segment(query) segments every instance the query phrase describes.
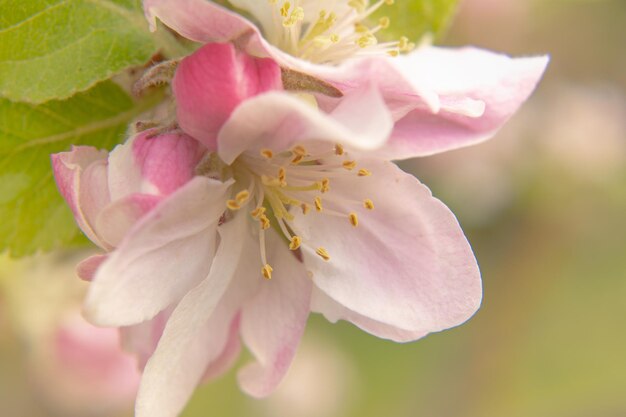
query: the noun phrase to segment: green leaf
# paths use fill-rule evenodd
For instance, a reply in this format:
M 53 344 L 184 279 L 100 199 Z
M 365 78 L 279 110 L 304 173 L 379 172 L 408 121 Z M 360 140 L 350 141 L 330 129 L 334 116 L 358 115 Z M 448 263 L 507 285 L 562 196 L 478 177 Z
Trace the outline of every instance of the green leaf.
M 390 6 L 382 6 L 377 12 L 374 17 L 379 18 L 383 16 L 389 17 L 391 21 L 390 27 L 381 32 L 383 37 L 389 39 L 404 36 L 408 37 L 412 41 L 417 41 L 424 35 L 431 34 L 436 38 L 442 35 L 451 21 L 458 4 L 458 0 L 395 0 L 394 4 Z
M 119 87 L 110 81 L 106 81 L 85 92 L 63 101 L 54 100 L 41 105 L 14 102 L 0 98 L 0 219 L 0 252 L 8 250 L 12 256 L 23 256 L 41 250 L 47 251 L 62 246 L 76 244 L 79 232 L 74 223 L 72 215 L 56 188 L 51 169 L 50 154 L 67 150 L 73 145 L 88 145 L 109 149 L 124 140 L 128 123 L 155 103 L 156 97 L 152 96 L 137 104 Z
M 89 88 L 128 67 L 146 63 L 157 48 L 141 10 L 140 2 L 136 0 L 0 0 L 0 95 L 14 101 L 40 103 L 52 99 L 62 99 Z

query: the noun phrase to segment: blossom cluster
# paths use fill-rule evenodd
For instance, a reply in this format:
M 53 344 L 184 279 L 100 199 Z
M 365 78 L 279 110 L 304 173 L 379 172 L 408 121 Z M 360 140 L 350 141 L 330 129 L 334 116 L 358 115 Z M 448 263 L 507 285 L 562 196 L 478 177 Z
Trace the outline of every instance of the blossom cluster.
M 137 417 L 170 417 L 179 414 L 199 383 L 219 376 L 233 364 L 243 343 L 256 359 L 238 372 L 241 389 L 257 398 L 270 394 L 286 373 L 311 312 L 321 313 L 330 321 L 346 320 L 376 336 L 404 343 L 463 323 L 479 309 L 482 293 L 480 275 L 475 257 L 453 213 L 416 179 L 389 161 L 424 156 L 480 142 L 492 136 L 532 92 L 547 65 L 544 57 L 514 59 L 474 48 L 451 49 L 412 45 L 406 39 L 380 43 L 375 34 L 390 23 L 386 19 L 368 27 L 369 15 L 389 1 L 284 1 L 232 0 L 233 5 L 248 12 L 260 26 L 221 6 L 205 0 L 144 0 L 146 16 L 154 26 L 157 19 L 182 36 L 203 45 L 178 63 L 170 84 L 175 102 L 175 121 L 133 135 L 110 152 L 82 146 L 51 156 L 56 180 L 82 231 L 104 251 L 81 262 L 77 274 L 91 282 L 85 305 L 85 316 L 97 325 L 121 328 L 125 346 L 139 357 L 143 375 L 136 405 Z

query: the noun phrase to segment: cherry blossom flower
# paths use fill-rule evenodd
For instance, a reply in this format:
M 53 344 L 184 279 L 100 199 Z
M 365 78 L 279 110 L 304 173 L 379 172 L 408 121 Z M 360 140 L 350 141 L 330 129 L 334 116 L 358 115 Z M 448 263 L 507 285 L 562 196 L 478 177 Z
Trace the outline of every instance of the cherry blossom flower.
M 145 13 L 154 31 L 157 19 L 186 38 L 198 42 L 233 42 L 254 56 L 274 58 L 286 72 L 295 71 L 295 84 L 316 92 L 319 107 L 329 112 L 350 93 L 368 86 L 378 89 L 395 122 L 389 145 L 385 149 L 387 158 L 398 159 L 428 155 L 480 142 L 489 138 L 509 119 L 532 92 L 544 71 L 548 60 L 544 56 L 518 59 L 474 48 L 442 48 L 425 46 L 413 49 L 408 40 L 402 39 L 396 42 L 378 42 L 377 33 L 391 23 L 385 19 L 369 25 L 370 13 L 394 1 L 340 0 L 298 0 L 293 2 L 280 0 L 231 0 L 232 4 L 252 16 L 259 26 L 240 15 L 211 1 L 201 0 L 144 0 Z M 298 82 L 298 74 L 305 74 L 319 81 L 312 86 L 307 77 Z M 376 108 L 361 116 L 365 120 Z M 332 86 L 335 92 L 327 92 L 326 85 Z
M 59 190 L 68 203 L 80 228 L 91 241 L 108 252 L 116 248 L 121 242 L 135 223 L 167 197 L 192 178 L 194 174 L 193 168 L 202 156 L 202 146 L 191 138 L 178 135 L 164 135 L 150 140 L 149 133 L 144 133 L 118 147 L 109 155 L 92 147 L 78 146 L 69 152 L 52 155 L 52 164 Z M 77 273 L 82 279 L 91 280 L 95 272 L 108 255 L 93 255 L 78 265 Z
M 179 64 L 173 83 L 180 131 L 155 136 L 153 131 L 140 134 L 109 154 L 82 147 L 52 157 L 57 181 L 82 230 L 109 255 L 85 261 L 79 269 L 86 278 L 93 278 L 85 306 L 88 317 L 99 325 L 130 326 L 131 344 L 150 356 L 145 367 L 136 408 L 136 416 L 165 417 L 179 414 L 200 380 L 214 378 L 230 366 L 240 350 L 240 337 L 257 360 L 239 371 L 241 389 L 256 397 L 268 395 L 281 380 L 291 362 L 311 310 L 322 313 L 331 321 L 346 320 L 379 337 L 405 342 L 463 323 L 478 309 L 481 297 L 480 275 L 473 253 L 453 214 L 416 179 L 377 155 L 385 155 L 393 120 L 378 89 L 367 86 L 352 91 L 329 113 L 316 108 L 315 98 L 282 91 L 281 70 L 273 60 L 248 56 L 229 44 L 207 44 Z M 163 331 L 153 354 L 151 346 Z

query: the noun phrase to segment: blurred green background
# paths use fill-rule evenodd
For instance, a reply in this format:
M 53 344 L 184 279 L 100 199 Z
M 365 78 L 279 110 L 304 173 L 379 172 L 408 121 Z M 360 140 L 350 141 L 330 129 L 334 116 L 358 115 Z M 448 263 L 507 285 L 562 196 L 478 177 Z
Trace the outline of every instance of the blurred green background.
M 333 326 L 320 317 L 314 316 L 288 377 L 273 396 L 263 401 L 250 400 L 237 389 L 234 370 L 220 380 L 198 390 L 183 417 L 622 417 L 626 413 L 626 0 L 464 0 L 443 45 L 475 45 L 516 55 L 550 53 L 552 61 L 543 83 L 522 110 L 492 141 L 469 149 L 403 163 L 403 168 L 414 173 L 456 213 L 472 244 L 484 274 L 483 308 L 466 325 L 402 346 L 377 339 L 343 322 Z M 68 416 L 69 412 L 56 410 L 37 393 L 28 371 L 28 350 L 23 350 L 25 336 L 10 318 L 13 310 L 6 291 L 0 306 L 0 400 L 2 416 Z M 15 270 L 14 264 L 0 271 L 6 275 Z

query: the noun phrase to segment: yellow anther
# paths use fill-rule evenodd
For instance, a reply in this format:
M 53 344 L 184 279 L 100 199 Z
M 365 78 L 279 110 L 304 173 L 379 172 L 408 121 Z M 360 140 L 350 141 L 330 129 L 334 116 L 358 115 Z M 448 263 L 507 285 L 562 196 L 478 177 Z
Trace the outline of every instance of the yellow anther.
M 250 196 L 250 194 L 248 190 L 242 190 L 236 195 L 235 199 L 238 204 L 243 204 L 247 201 Z
M 337 34 L 332 34 L 329 39 L 333 43 L 338 43 L 340 40 L 340 36 Z
M 273 153 L 271 150 L 267 149 L 262 149 L 260 152 L 261 156 L 265 157 L 265 158 L 269 159 L 273 158 Z
M 295 19 L 300 21 L 304 19 L 305 16 L 303 7 L 297 7 L 292 13 L 292 17 Z
M 296 165 L 297 165 L 304 159 L 304 155 L 295 155 L 293 159 L 291 160 L 291 164 Z
M 392 57 L 396 57 L 399 56 L 400 52 L 397 50 L 391 50 L 387 51 L 387 54 Z
M 359 169 L 358 174 L 359 177 L 363 177 L 370 176 L 372 175 L 371 171 L 370 171 L 366 169 L 362 168 L 363 169 Z
M 315 197 L 314 203 L 315 205 L 316 211 L 321 212 L 323 209 L 322 205 L 322 201 L 320 197 Z
M 335 154 L 339 156 L 343 155 L 345 151 L 344 150 L 343 146 L 340 144 L 336 144 L 335 147 Z
M 252 211 L 251 210 L 250 214 L 253 218 L 258 219 L 266 212 L 266 208 L 261 206 L 256 208 Z
M 283 27 L 288 28 L 295 26 L 297 22 L 304 20 L 304 9 L 301 7 L 297 7 L 287 16 L 283 14 L 283 9 L 281 9 L 281 16 L 286 17 L 283 22 Z M 286 6 L 289 3 L 285 3 Z M 287 11 L 290 9 L 286 9 Z
M 279 180 L 281 186 L 283 186 L 283 187 L 287 185 L 286 178 L 286 172 L 285 168 L 281 167 L 279 170 L 278 176 L 278 180 Z
M 357 227 L 358 225 L 358 218 L 356 213 L 353 212 L 349 214 L 349 219 L 352 226 Z
M 377 44 L 377 39 L 374 35 L 367 33 L 359 38 L 356 42 L 359 47 L 361 48 L 365 48 L 369 46 L 372 46 Z
M 390 19 L 387 17 L 381 17 L 379 20 L 379 26 L 383 29 L 387 29 L 390 25 Z
M 272 276 L 273 269 L 269 264 L 265 264 L 262 269 L 262 273 L 263 277 L 267 280 L 271 280 Z
M 289 248 L 290 250 L 294 251 L 298 249 L 301 245 L 302 240 L 301 239 L 299 236 L 293 236 L 290 241 Z
M 289 10 L 291 6 L 290 2 L 285 2 L 281 8 L 280 11 L 281 16 L 283 17 L 287 17 L 289 13 Z
M 321 187 L 320 191 L 323 193 L 325 193 L 329 191 L 330 189 L 329 185 L 330 183 L 329 179 L 325 178 L 321 180 Z
M 265 230 L 269 229 L 271 224 L 269 219 L 265 214 L 261 214 L 258 219 L 260 223 L 262 229 Z
M 303 146 L 299 145 L 297 145 L 291 150 L 294 155 L 301 156 L 305 156 L 307 155 L 307 151 L 306 150 Z
M 241 207 L 239 203 L 235 200 L 228 200 L 226 203 L 227 208 L 234 211 L 239 210 Z
M 354 161 L 344 161 L 343 164 L 342 163 L 344 169 L 349 170 L 353 170 L 356 166 L 356 162 Z
M 330 256 L 326 249 L 322 247 L 318 247 L 316 251 L 316 254 L 326 261 L 328 261 L 330 260 Z
M 354 27 L 356 33 L 367 33 L 369 32 L 369 28 L 366 26 L 360 23 L 356 23 Z
M 303 215 L 307 215 L 310 211 L 310 206 L 308 204 L 304 203 L 302 203 L 301 207 Z
M 365 208 L 369 210 L 373 210 L 374 208 L 374 204 L 372 200 L 370 199 L 365 199 L 363 205 Z
M 398 47 L 400 51 L 405 52 L 409 52 L 415 48 L 415 44 L 412 42 L 410 42 L 408 38 L 403 36 L 399 39 L 398 43 Z

